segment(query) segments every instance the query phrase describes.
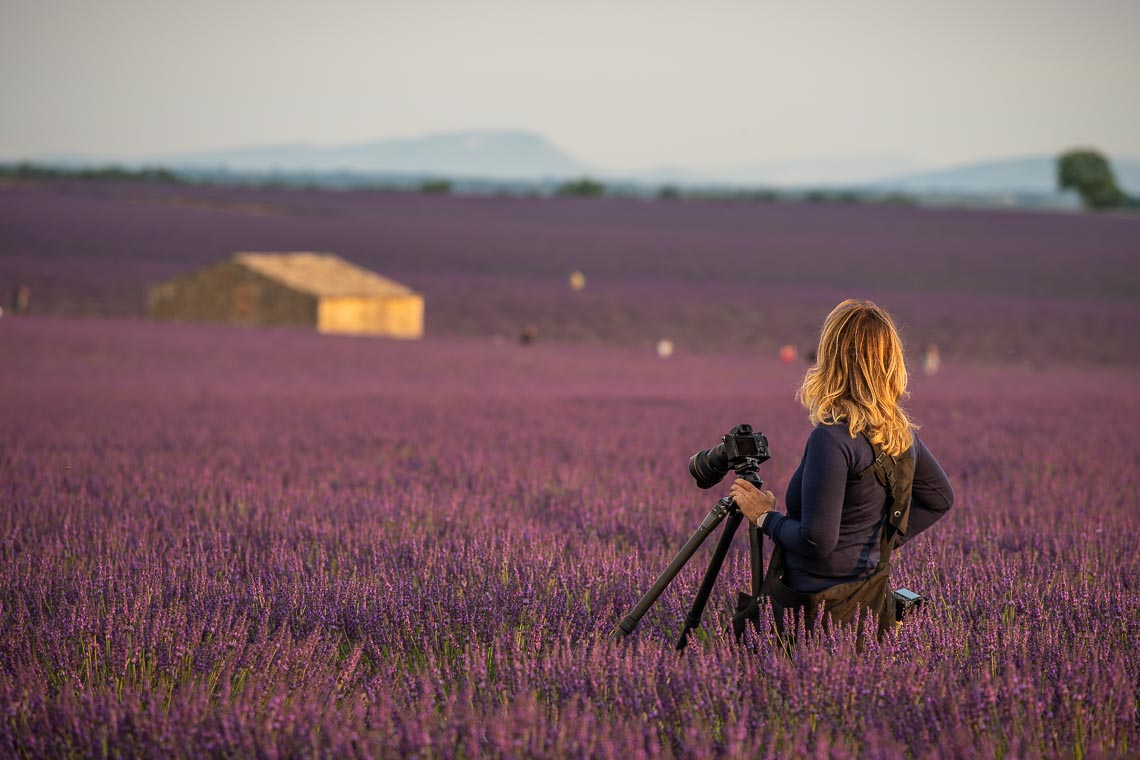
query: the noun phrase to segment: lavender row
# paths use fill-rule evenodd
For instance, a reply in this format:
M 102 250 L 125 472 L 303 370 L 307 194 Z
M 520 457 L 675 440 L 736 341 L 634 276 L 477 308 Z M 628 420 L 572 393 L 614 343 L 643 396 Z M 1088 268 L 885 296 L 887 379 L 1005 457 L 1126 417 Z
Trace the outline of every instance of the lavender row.
M 683 351 L 720 352 L 743 348 L 771 352 L 788 343 L 808 351 L 821 315 L 845 296 L 873 297 L 898 316 L 912 345 L 938 344 L 947 358 L 1013 361 L 1032 364 L 1136 365 L 1140 317 L 1134 295 L 1140 291 L 1140 225 L 1131 219 L 1086 215 L 781 204 L 449 197 L 367 192 L 352 193 L 67 184 L 0 187 L 0 294 L 9 294 L 18 282 L 31 287 L 33 313 L 140 316 L 147 286 L 242 250 L 329 250 L 411 285 L 427 296 L 427 331 L 434 335 L 515 338 L 526 325 L 536 327 L 541 340 L 646 347 L 668 337 Z M 566 276 L 574 269 L 586 273 L 586 290 L 571 293 Z

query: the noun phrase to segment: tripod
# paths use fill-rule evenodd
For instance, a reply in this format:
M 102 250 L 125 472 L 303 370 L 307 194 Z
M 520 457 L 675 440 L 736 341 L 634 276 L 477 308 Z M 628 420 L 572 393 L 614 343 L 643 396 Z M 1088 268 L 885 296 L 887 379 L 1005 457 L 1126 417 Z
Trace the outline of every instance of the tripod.
M 737 529 L 744 516 L 731 497 L 725 496 L 716 503 L 702 522 L 650 588 L 611 633 L 611 640 L 620 640 L 633 631 L 642 617 L 715 528 L 727 518 L 727 522 L 716 547 L 701 585 L 687 616 L 676 644 L 678 651 L 685 647 L 690 633 L 699 625 L 705 607 Z M 749 531 L 751 557 L 752 599 L 759 599 L 763 580 L 762 535 L 756 526 L 750 524 Z M 761 489 L 763 482 L 756 474 L 760 461 L 749 457 L 735 468 L 736 474 Z

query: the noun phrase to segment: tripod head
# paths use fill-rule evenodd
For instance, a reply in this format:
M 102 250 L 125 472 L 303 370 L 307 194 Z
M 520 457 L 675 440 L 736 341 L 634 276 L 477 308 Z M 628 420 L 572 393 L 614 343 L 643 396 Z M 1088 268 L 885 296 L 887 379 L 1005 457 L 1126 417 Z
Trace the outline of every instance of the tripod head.
M 737 476 L 742 478 L 758 488 L 763 488 L 763 481 L 758 475 L 759 465 L 764 461 L 756 457 L 744 457 L 732 468 Z

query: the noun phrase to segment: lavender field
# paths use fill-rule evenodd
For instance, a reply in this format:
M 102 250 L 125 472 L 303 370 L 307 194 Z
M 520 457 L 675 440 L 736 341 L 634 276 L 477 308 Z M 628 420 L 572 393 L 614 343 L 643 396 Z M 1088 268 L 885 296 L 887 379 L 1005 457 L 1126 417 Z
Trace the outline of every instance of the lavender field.
M 641 350 L 592 346 L 519 346 L 451 337 L 412 343 L 321 337 L 296 331 L 32 317 L 2 320 L 0 531 L 0 747 L 9 755 L 530 756 L 1123 757 L 1137 753 L 1140 569 L 1136 492 L 1140 486 L 1137 377 L 1134 371 L 962 365 L 914 381 L 912 409 L 958 491 L 950 516 L 900 554 L 896 581 L 932 596 L 928 610 L 895 639 L 856 655 L 847 639 L 807 644 L 789 661 L 750 634 L 742 646 L 726 637 L 732 591 L 748 585 L 743 531 L 710 602 L 702 636 L 679 656 L 671 643 L 702 572 L 687 567 L 622 646 L 605 638 L 720 495 L 696 489 L 686 471 L 687 456 L 743 419 L 769 434 L 774 455 L 762 473 L 780 497 L 809 430 L 791 395 L 802 369 L 752 355 L 657 358 Z
M 914 757 L 1133 757 L 1140 754 L 1140 365 L 1140 223 L 1122 218 L 888 208 L 434 197 L 262 190 L 54 185 L 0 188 L 0 287 L 31 283 L 34 315 L 0 321 L 0 755 L 22 757 Z M 903 322 L 913 371 L 909 407 L 957 491 L 947 518 L 899 552 L 892 580 L 931 597 L 920 617 L 860 654 L 844 635 L 807 642 L 789 659 L 751 632 L 741 644 L 726 635 L 735 590 L 749 586 L 747 541 L 741 530 L 694 642 L 681 654 L 672 645 L 713 548 L 710 540 L 621 645 L 607 637 L 724 491 L 699 491 L 687 473 L 688 457 L 743 421 L 768 434 L 773 456 L 760 473 L 781 501 L 810 429 L 792 394 L 807 365 L 776 360 L 776 345 L 808 345 L 828 309 L 845 296 L 874 296 Z M 418 287 L 428 296 L 428 339 L 416 342 L 320 336 L 299 330 L 148 323 L 140 318 L 144 285 L 243 249 L 329 249 Z M 943 346 L 943 370 L 924 376 L 916 347 L 931 339 Z M 527 347 L 506 339 L 524 320 L 542 324 L 542 339 Z M 651 349 L 664 332 L 678 340 L 678 354 L 663 361 Z M 585 292 L 565 288 L 570 268 L 588 273 Z
M 34 313 L 64 315 L 142 316 L 147 286 L 244 250 L 328 250 L 412 286 L 426 296 L 426 331 L 436 336 L 517 336 L 522 325 L 535 324 L 544 340 L 617 346 L 651 346 L 662 337 L 673 338 L 679 351 L 730 352 L 743 348 L 770 354 L 788 342 L 805 349 L 813 345 L 822 316 L 851 294 L 874 299 L 893 311 L 912 347 L 936 341 L 945 358 L 998 360 L 1047 367 L 1058 361 L 1097 366 L 1140 366 L 1140 217 L 785 203 L 439 196 L 386 192 L 344 192 L 84 183 L 0 184 L 0 293 L 6 300 L 18 282 L 30 286 Z M 588 286 L 576 294 L 567 289 L 567 275 L 576 269 L 586 274 Z

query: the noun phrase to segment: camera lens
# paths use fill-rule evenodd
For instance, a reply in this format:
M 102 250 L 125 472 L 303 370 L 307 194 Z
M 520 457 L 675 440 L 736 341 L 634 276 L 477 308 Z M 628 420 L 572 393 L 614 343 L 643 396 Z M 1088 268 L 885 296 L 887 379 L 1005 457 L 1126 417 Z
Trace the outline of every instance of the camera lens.
M 708 489 L 720 482 L 727 473 L 730 467 L 723 442 L 715 447 L 698 452 L 691 457 L 689 466 L 691 474 L 696 481 L 698 486 L 703 489 Z

